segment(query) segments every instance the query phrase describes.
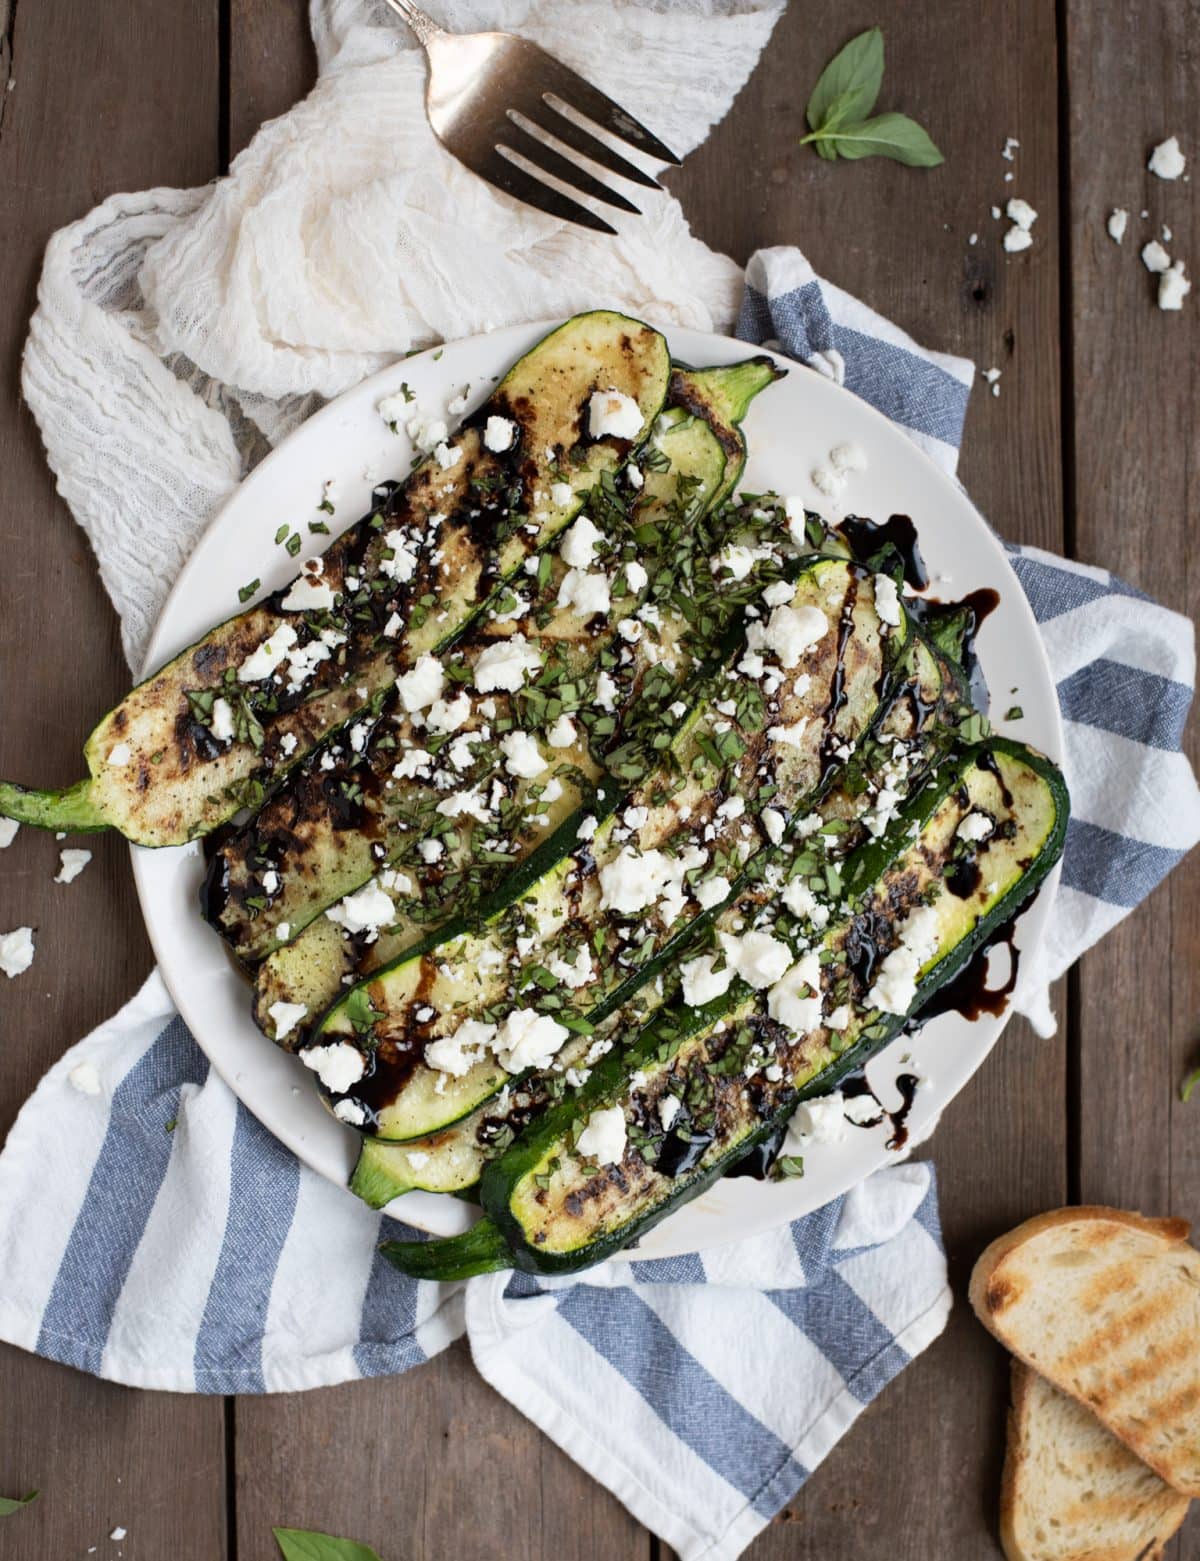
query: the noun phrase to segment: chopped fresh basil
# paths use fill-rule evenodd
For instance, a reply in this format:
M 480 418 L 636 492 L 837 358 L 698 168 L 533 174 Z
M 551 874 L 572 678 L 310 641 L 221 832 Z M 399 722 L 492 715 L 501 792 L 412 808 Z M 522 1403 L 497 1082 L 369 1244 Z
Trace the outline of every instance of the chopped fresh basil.
M 244 604 L 252 598 L 259 589 L 262 582 L 258 577 L 238 589 L 238 597 L 240 602 Z

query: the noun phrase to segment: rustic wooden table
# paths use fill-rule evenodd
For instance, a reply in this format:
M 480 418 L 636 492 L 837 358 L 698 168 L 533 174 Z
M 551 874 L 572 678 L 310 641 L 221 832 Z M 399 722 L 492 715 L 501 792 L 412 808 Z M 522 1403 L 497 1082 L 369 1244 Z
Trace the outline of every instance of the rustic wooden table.
M 761 244 L 799 243 L 822 273 L 868 300 L 924 342 L 1003 369 L 1000 395 L 973 397 L 961 472 L 974 497 L 1005 535 L 1110 567 L 1183 612 L 1200 607 L 1195 518 L 1200 511 L 1200 294 L 1177 317 L 1160 314 L 1135 251 L 1159 221 L 1170 221 L 1174 252 L 1200 270 L 1200 224 L 1192 185 L 1163 185 L 1144 171 L 1148 147 L 1173 132 L 1200 168 L 1200 7 L 1195 0 L 943 0 L 931 6 L 859 0 L 847 7 L 793 4 L 729 117 L 672 181 L 701 236 L 742 259 Z M 7 1348 L 0 1350 L 0 1492 L 43 1491 L 35 1509 L 0 1525 L 0 1561 L 57 1561 L 120 1550 L 131 1561 L 268 1561 L 273 1522 L 357 1536 L 389 1558 L 649 1558 L 664 1548 L 476 1376 L 462 1346 L 406 1376 L 291 1397 L 214 1399 L 129 1391 Z M 1200 1002 L 1200 858 L 1193 858 L 1061 985 L 1059 1035 L 1044 1042 L 1017 1021 L 945 1118 L 934 1143 L 957 1306 L 945 1335 L 881 1397 L 750 1552 L 756 1561 L 801 1557 L 967 1561 L 994 1555 L 1006 1364 L 969 1313 L 963 1292 L 973 1258 L 992 1235 L 1037 1210 L 1075 1200 L 1200 1215 L 1200 1105 L 1180 1106 L 1175 1088 L 1195 1049 Z M 113 191 L 200 184 L 218 174 L 261 124 L 308 89 L 314 68 L 300 0 L 105 0 L 0 0 L 0 771 L 74 780 L 81 736 L 127 683 L 115 621 L 86 544 L 58 497 L 18 386 L 19 356 L 47 238 Z M 26 978 L 0 984 L 0 1134 L 50 1062 L 133 992 L 152 964 L 121 840 L 98 837 L 93 866 L 69 892 L 51 885 L 51 843 L 24 830 L 2 865 L 0 925 L 31 919 L 39 928 L 37 964 Z M 889 98 L 930 127 L 947 158 L 939 171 L 910 171 L 888 162 L 828 165 L 797 145 L 808 87 L 845 38 L 875 22 L 887 33 Z M 1040 212 L 1032 250 L 1007 258 L 989 208 L 1018 193 Z M 1104 234 L 1104 216 L 1117 203 L 1133 213 L 1123 251 Z M 1169 1555 L 1200 1558 L 1200 1522 L 1190 1522 Z M 1007 136 L 1020 138 L 1011 184 L 1000 152 Z

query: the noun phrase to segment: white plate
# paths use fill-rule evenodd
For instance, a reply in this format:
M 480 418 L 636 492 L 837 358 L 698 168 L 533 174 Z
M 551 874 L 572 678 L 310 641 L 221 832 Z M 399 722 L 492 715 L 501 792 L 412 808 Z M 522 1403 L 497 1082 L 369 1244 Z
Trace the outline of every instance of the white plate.
M 791 363 L 789 376 L 755 400 L 746 425 L 750 454 L 744 487 L 802 495 L 808 506 L 836 518 L 807 480 L 835 444 L 854 439 L 867 451 L 868 469 L 853 477 L 839 500 L 842 510 L 881 519 L 898 512 L 913 517 L 936 592 L 957 596 L 984 586 L 998 589 L 1001 603 L 984 624 L 977 647 L 999 713 L 1019 702 L 1024 718 L 997 725 L 1059 759 L 1063 746 L 1055 691 L 1032 613 L 999 544 L 959 489 L 881 414 L 828 380 Z M 270 592 L 294 575 L 298 564 L 272 539 L 286 521 L 306 536 L 327 480 L 333 479 L 337 531 L 368 510 L 373 483 L 408 472 L 411 447 L 381 421 L 376 404 L 406 381 L 422 409 L 439 416 L 448 399 L 470 386 L 472 406 L 547 327 L 534 325 L 501 330 L 409 358 L 356 387 L 317 413 L 266 458 L 234 493 L 195 549 L 166 604 L 147 652 L 149 672 L 238 608 L 237 588 L 257 576 Z M 202 862 L 196 846 L 161 850 L 133 849 L 134 876 L 161 971 L 189 1027 L 221 1076 L 264 1124 L 314 1170 L 344 1186 L 354 1162 L 357 1138 L 323 1109 L 306 1069 L 263 1037 L 251 1021 L 248 988 L 197 911 Z M 804 1178 L 780 1182 L 725 1180 L 647 1235 L 637 1252 L 639 1258 L 685 1253 L 767 1230 L 825 1204 L 889 1160 L 887 1123 L 872 1129 L 850 1127 L 845 1140 L 809 1151 Z M 925 1079 L 908 1120 L 911 1138 L 919 1142 L 999 1038 L 1005 1019 L 984 1017 L 971 1024 L 951 1013 L 893 1044 L 870 1065 L 869 1078 L 884 1104 L 895 1103 L 894 1075 L 913 1070 Z M 448 1235 L 468 1227 L 474 1212 L 458 1199 L 411 1192 L 389 1211 L 423 1230 Z M 673 355 L 695 366 L 736 361 L 753 349 L 732 339 L 685 330 L 667 331 Z M 1017 946 L 1035 945 L 1051 911 L 1055 877 L 1021 918 Z

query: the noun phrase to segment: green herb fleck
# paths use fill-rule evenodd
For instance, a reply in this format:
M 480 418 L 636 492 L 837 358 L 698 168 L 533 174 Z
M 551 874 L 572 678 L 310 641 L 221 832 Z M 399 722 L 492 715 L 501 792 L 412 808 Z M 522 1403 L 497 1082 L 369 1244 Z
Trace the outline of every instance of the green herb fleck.
M 26 1507 L 36 1499 L 39 1493 L 35 1491 L 24 1498 L 17 1499 L 13 1498 L 0 1497 L 0 1517 L 10 1515 Z
M 254 580 L 243 586 L 238 589 L 238 597 L 240 602 L 244 604 L 251 599 L 260 588 L 261 582 L 260 578 L 255 578 Z
M 1013 705 L 1007 710 L 1005 718 L 1007 720 L 1014 721 L 1022 719 L 1024 715 L 1023 708 L 1019 705 Z
M 276 530 L 274 541 L 276 545 L 281 544 L 288 535 L 291 528 L 286 522 Z
M 290 556 L 295 557 L 301 549 L 302 541 L 300 534 L 295 531 L 287 540 L 285 544 L 285 549 Z
M 795 1155 L 787 1155 L 778 1158 L 773 1168 L 773 1175 L 775 1179 L 790 1179 L 804 1176 L 804 1164 L 803 1157 Z
M 354 1541 L 317 1532 L 273 1527 L 273 1533 L 284 1561 L 380 1561 L 378 1554 L 372 1547 Z
M 1196 1067 L 1184 1080 L 1180 1088 L 1180 1099 L 1183 1104 L 1188 1103 L 1194 1090 L 1200 1085 L 1200 1067 Z

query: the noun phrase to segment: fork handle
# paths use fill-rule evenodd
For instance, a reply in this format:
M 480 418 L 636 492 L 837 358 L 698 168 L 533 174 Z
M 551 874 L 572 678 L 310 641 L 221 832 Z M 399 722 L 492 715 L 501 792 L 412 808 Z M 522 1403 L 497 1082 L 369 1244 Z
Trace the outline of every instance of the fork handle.
M 443 35 L 444 31 L 429 16 L 410 0 L 385 0 L 391 9 L 405 21 L 423 45 L 427 46 L 433 38 Z

